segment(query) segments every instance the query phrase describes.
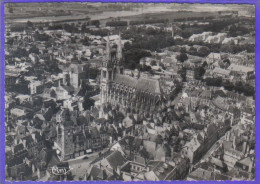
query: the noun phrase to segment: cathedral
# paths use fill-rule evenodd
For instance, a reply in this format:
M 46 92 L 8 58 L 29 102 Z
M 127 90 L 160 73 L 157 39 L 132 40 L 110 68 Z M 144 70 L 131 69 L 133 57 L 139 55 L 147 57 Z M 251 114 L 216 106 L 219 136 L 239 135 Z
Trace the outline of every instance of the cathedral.
M 124 74 L 124 69 L 123 65 L 124 59 L 122 51 L 121 37 L 119 34 L 119 41 L 116 48 L 111 48 L 109 38 L 106 44 L 106 55 L 103 61 L 101 70 L 100 87 L 101 89 L 100 94 L 101 112 L 100 117 L 102 117 L 102 111 L 105 105 L 109 104 L 113 106 L 118 106 L 120 110 L 124 113 L 156 113 L 159 108 L 166 102 L 160 84 L 158 80 L 139 77 L 132 77 Z

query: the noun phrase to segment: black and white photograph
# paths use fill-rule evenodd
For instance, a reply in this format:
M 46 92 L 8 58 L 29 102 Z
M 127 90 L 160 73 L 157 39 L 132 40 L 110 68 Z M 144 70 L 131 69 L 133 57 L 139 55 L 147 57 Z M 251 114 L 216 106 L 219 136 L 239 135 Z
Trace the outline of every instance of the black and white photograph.
M 109 181 L 113 180 L 126 181 L 220 180 L 255 180 L 255 6 L 248 4 L 126 3 L 72 2 L 21 3 L 5 3 L 5 51 L 5 167 L 5 176 L 7 181 Z

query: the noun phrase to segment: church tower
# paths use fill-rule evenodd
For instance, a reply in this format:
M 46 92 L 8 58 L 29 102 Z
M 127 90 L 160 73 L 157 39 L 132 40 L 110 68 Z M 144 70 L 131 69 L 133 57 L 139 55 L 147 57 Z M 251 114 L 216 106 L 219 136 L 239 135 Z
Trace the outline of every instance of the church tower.
M 122 44 L 121 41 L 121 35 L 119 32 L 119 37 L 117 47 L 117 49 L 112 50 L 112 55 L 111 52 L 109 36 L 107 37 L 106 50 L 106 55 L 104 60 L 102 64 L 101 72 L 100 85 L 100 91 L 101 89 L 100 95 L 100 99 L 101 107 L 99 117 L 104 117 L 103 110 L 104 105 L 108 102 L 112 102 L 111 101 L 113 94 L 112 94 L 110 89 L 112 84 L 114 80 L 118 74 L 123 74 L 123 69 L 124 71 L 123 64 Z
M 117 49 L 117 58 L 120 63 L 122 60 L 122 48 L 121 37 L 121 33 L 119 33 L 119 39 Z
M 172 37 L 173 39 L 175 35 L 174 28 L 173 24 L 171 24 L 172 28 Z
M 117 62 L 115 63 L 117 72 L 119 74 L 123 74 L 123 68 L 124 70 L 123 65 L 123 61 L 122 46 L 121 38 L 121 34 L 119 31 L 119 38 L 117 46 L 117 55 L 116 53 L 117 57 L 117 61 L 116 59 Z
M 108 38 L 106 45 L 106 55 L 105 59 L 102 64 L 101 73 L 100 83 L 101 89 L 101 104 L 105 104 L 107 101 L 107 97 L 109 89 L 109 86 L 112 81 L 112 74 L 113 64 L 111 60 L 111 55 L 110 46 L 109 35 Z

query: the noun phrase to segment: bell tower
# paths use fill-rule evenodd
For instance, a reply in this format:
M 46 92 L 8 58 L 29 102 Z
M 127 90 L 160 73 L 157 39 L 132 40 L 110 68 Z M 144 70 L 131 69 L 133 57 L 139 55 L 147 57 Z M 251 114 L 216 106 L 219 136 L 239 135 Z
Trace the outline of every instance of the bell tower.
M 110 45 L 109 34 L 107 38 L 106 49 L 106 56 L 102 64 L 101 73 L 100 83 L 101 91 L 101 104 L 105 104 L 107 101 L 108 94 L 109 90 L 110 84 L 112 81 L 112 73 L 113 65 L 111 60 L 111 56 Z
M 117 61 L 116 66 L 118 75 L 119 74 L 123 74 L 123 69 L 124 71 L 123 64 L 123 60 L 122 47 L 121 34 L 119 31 L 119 38 L 117 48 Z

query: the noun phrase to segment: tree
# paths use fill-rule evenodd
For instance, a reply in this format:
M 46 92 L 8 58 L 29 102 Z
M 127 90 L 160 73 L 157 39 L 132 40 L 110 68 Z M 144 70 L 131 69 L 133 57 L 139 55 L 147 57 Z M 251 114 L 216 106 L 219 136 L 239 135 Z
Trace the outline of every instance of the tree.
M 231 64 L 229 59 L 228 58 L 223 60 L 223 64 L 225 65 L 225 68 L 229 67 L 230 65 Z
M 35 40 L 40 41 L 49 41 L 49 40 L 51 37 L 45 33 L 41 34 L 37 31 L 36 31 L 34 35 Z
M 87 100 L 86 98 L 83 104 L 84 109 L 85 109 L 89 110 L 93 105 L 94 107 L 94 100 L 90 99 L 89 97 Z
M 224 81 L 222 84 L 225 89 L 230 91 L 234 90 L 234 86 L 233 83 L 232 83 L 229 81 Z
M 43 31 L 43 27 L 41 26 L 39 26 L 38 29 L 42 31 Z
M 25 48 L 17 47 L 17 49 L 11 52 L 11 56 L 16 57 L 28 57 L 28 53 Z
M 187 81 L 186 80 L 186 73 L 187 69 L 184 67 L 183 67 L 179 70 L 178 71 L 178 75 L 179 73 L 182 78 L 183 82 Z
M 25 30 L 25 29 L 23 25 L 14 25 L 16 26 L 12 26 L 10 29 L 11 32 L 21 32 Z
M 13 13 L 13 8 L 11 6 L 8 11 L 9 13 Z
M 49 41 L 48 41 L 46 42 L 45 43 L 45 48 L 48 48 L 52 47 L 53 43 Z
M 189 50 L 189 54 L 192 55 L 197 55 L 198 53 L 197 54 L 197 49 L 192 46 L 191 46 Z
M 223 44 L 220 49 L 221 52 L 229 53 L 233 53 L 234 52 L 233 45 L 234 44 Z
M 53 89 L 50 94 L 51 97 L 56 98 L 56 96 L 57 96 L 55 91 Z
M 204 68 L 209 65 L 207 63 L 205 60 L 202 65 L 203 69 Z
M 81 32 L 85 32 L 86 30 L 86 23 L 85 23 L 81 25 Z
M 106 26 L 116 27 L 119 26 L 127 26 L 127 21 L 109 21 L 111 22 L 106 22 Z
M 200 80 L 202 79 L 202 77 L 205 73 L 205 69 L 202 67 L 197 67 L 197 69 L 196 67 L 194 71 L 195 79 Z
M 123 63 L 126 68 L 131 69 L 136 69 L 138 64 L 139 64 L 140 59 L 144 57 L 148 57 L 151 56 L 151 53 L 141 49 L 142 50 L 138 49 L 132 49 L 125 52 L 125 60 L 128 61 Z
M 90 24 L 91 22 L 91 25 L 97 26 L 95 27 L 99 27 L 100 23 L 100 21 L 98 20 L 91 20 Z
M 129 50 L 131 48 L 131 44 L 128 42 L 127 41 L 124 45 L 124 49 L 127 50 Z
M 210 54 L 210 49 L 208 47 L 204 46 L 200 47 L 199 47 L 197 51 L 199 56 L 204 57 L 208 56 L 209 52 Z
M 71 33 L 79 32 L 78 31 L 77 27 L 74 26 L 76 25 L 65 24 L 64 23 L 63 29 L 68 32 Z
M 14 41 L 14 39 L 12 38 L 8 38 L 6 43 L 12 45 Z
M 27 27 L 33 27 L 33 23 L 31 21 L 27 21 Z
M 152 70 L 151 66 L 145 65 L 141 66 L 141 68 L 140 65 L 138 63 L 137 68 L 138 70 L 139 68 L 140 66 L 140 69 L 140 71 L 146 71 L 150 72 Z
M 57 74 L 61 72 L 61 70 L 58 66 L 58 64 L 57 60 L 50 61 L 49 57 L 48 59 L 45 60 L 45 62 L 44 69 L 49 72 L 52 73 Z
M 188 59 L 188 57 L 186 53 L 180 53 L 180 54 L 176 56 L 176 58 L 179 62 L 183 62 L 182 63 Z
M 32 53 L 39 54 L 39 50 L 35 45 L 31 47 L 29 51 L 29 53 Z
M 211 86 L 215 86 L 220 87 L 222 84 L 222 78 L 218 77 L 219 78 L 207 78 L 205 79 L 206 85 Z
M 155 60 L 152 60 L 151 62 L 151 66 L 156 66 L 157 64 Z
M 161 62 L 159 62 L 159 66 L 164 70 L 166 69 L 163 63 Z
M 180 92 L 182 91 L 183 85 L 182 83 L 176 80 L 174 80 L 174 82 L 176 86 L 175 85 L 175 89 L 170 95 L 170 99 L 171 101 L 175 99 L 175 98 L 179 93 Z

